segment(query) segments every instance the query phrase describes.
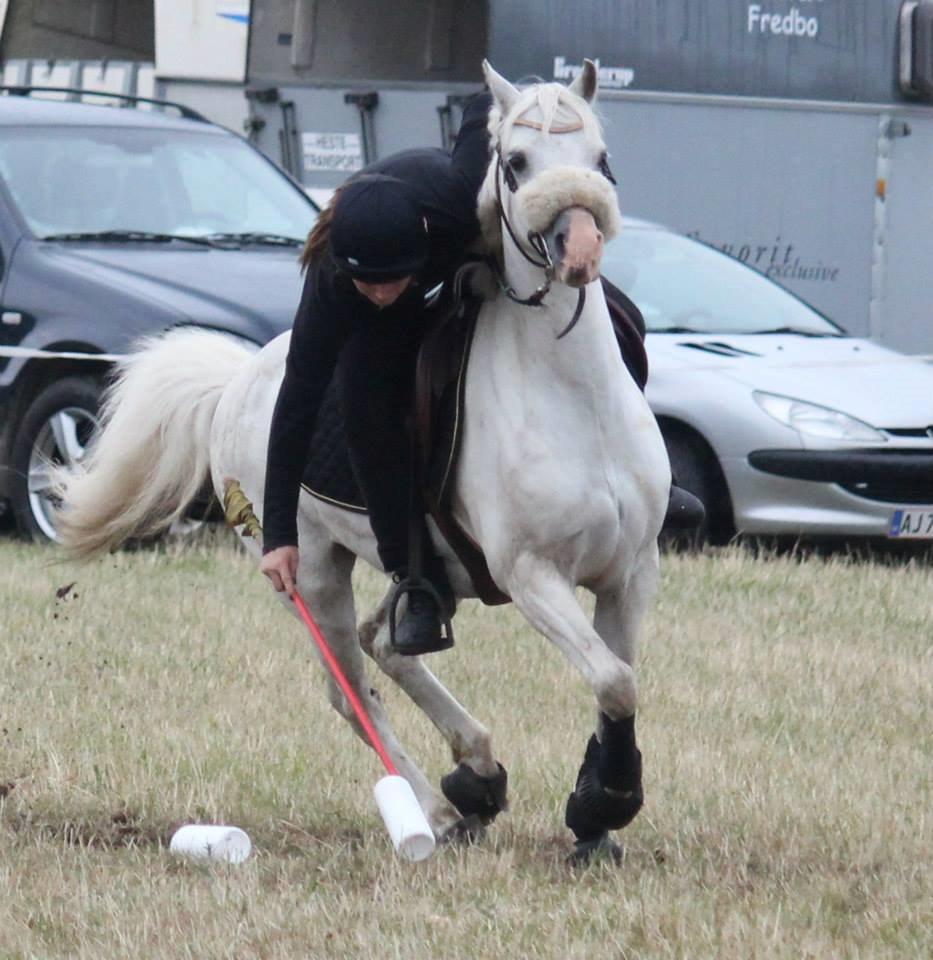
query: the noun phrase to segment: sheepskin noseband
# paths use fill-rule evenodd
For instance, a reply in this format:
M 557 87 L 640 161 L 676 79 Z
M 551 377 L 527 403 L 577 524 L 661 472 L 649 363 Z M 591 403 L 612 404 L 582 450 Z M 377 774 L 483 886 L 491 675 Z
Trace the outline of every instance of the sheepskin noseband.
M 594 171 L 567 166 L 552 168 L 542 172 L 520 187 L 514 196 L 514 201 L 523 214 L 530 232 L 545 233 L 562 211 L 574 206 L 581 207 L 592 213 L 597 225 L 608 243 L 621 230 L 621 217 L 614 188 L 603 175 Z

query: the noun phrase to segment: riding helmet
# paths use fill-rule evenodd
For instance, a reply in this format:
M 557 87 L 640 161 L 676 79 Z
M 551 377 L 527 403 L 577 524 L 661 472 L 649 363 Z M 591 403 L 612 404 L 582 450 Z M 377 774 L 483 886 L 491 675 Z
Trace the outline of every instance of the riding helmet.
M 428 262 L 429 242 L 426 222 L 420 207 L 408 186 L 396 178 L 379 174 L 367 174 L 353 179 L 340 188 L 335 205 L 330 230 L 330 244 L 333 257 L 338 266 L 356 279 L 372 283 L 390 282 L 416 273 Z

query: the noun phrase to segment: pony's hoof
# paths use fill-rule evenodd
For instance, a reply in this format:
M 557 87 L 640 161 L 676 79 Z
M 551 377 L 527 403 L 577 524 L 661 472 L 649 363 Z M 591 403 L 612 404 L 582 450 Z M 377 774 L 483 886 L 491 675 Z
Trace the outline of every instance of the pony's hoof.
M 567 859 L 568 864 L 574 867 L 584 867 L 594 864 L 601 863 L 620 864 L 623 859 L 623 849 L 610 838 L 608 831 L 595 838 L 586 840 L 577 840 L 574 845 L 574 849 Z
M 438 845 L 472 846 L 480 843 L 485 837 L 486 829 L 479 815 L 473 814 L 459 820 L 438 839 Z
M 466 820 L 476 816 L 483 826 L 493 822 L 498 814 L 508 809 L 507 794 L 507 772 L 503 766 L 497 763 L 498 771 L 493 777 L 485 778 L 475 773 L 468 764 L 461 762 L 456 769 L 442 778 L 441 783 L 442 792 L 448 801 L 453 804 Z

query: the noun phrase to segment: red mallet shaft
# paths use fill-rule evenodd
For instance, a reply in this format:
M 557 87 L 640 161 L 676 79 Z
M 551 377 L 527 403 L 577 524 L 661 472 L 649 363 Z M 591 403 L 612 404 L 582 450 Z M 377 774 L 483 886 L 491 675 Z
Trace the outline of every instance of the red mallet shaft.
M 371 744 L 378 754 L 388 774 L 377 783 L 374 790 L 376 802 L 396 850 L 409 861 L 421 861 L 433 852 L 435 845 L 434 834 L 408 781 L 399 774 L 360 700 L 348 681 L 324 636 L 297 590 L 293 597 L 299 615 L 309 630 L 328 668 L 353 709 Z
M 379 756 L 387 772 L 391 775 L 399 775 L 397 770 L 357 694 L 348 681 L 322 632 L 310 612 L 302 597 L 296 590 L 293 599 L 301 618 L 310 632 L 323 657 L 328 668 L 353 709 L 371 744 Z

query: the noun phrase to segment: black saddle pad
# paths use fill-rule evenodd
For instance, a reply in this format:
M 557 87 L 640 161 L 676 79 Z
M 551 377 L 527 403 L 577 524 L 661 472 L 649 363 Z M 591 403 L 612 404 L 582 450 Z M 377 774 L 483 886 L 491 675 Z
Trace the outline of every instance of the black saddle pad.
M 447 318 L 430 333 L 422 349 L 430 351 L 431 360 L 419 359 L 419 369 L 427 362 L 436 364 L 431 381 L 430 398 L 416 392 L 416 403 L 430 404 L 430 421 L 425 484 L 439 502 L 445 502 L 452 476 L 463 419 L 458 413 L 462 400 L 466 366 L 480 300 L 467 309 Z M 343 419 L 336 383 L 332 381 L 325 395 L 312 439 L 310 456 L 303 475 L 302 488 L 316 498 L 342 508 L 361 513 L 367 513 L 365 501 L 352 469 L 346 443 Z M 423 422 L 425 417 L 420 415 L 413 419 Z M 422 445 L 426 439 L 422 433 Z
M 343 421 L 335 378 L 329 386 L 320 409 L 310 448 L 311 452 L 303 475 L 302 488 L 317 498 L 345 509 L 363 513 L 367 513 L 365 502 L 352 470 L 345 440 Z

